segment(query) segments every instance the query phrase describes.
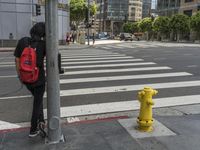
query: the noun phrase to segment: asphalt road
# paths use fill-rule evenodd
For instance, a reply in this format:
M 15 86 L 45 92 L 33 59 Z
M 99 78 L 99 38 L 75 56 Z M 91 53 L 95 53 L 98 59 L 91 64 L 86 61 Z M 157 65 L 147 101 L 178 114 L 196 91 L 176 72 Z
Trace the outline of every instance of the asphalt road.
M 76 112 L 81 112 L 81 109 L 88 109 L 88 105 L 93 107 L 93 109 L 79 115 L 94 114 L 103 112 L 105 113 L 109 112 L 124 111 L 123 107 L 130 105 L 129 101 L 136 101 L 137 92 L 145 86 L 149 85 L 158 90 L 159 94 L 155 98 L 159 99 L 161 103 L 159 107 L 163 107 L 168 101 L 164 98 L 170 98 L 171 101 L 177 101 L 176 105 L 180 105 L 183 103 L 176 100 L 184 97 L 185 101 L 190 101 L 190 98 L 194 99 L 199 97 L 200 85 L 200 48 L 198 45 L 186 46 L 181 44 L 177 46 L 173 44 L 161 44 L 142 42 L 127 42 L 124 43 L 101 45 L 85 49 L 69 50 L 62 50 L 62 63 L 65 70 L 65 74 L 60 76 L 61 102 L 61 107 L 65 110 L 73 110 L 76 117 Z M 12 53 L 2 52 L 0 56 L 0 120 L 15 123 L 30 121 L 32 105 L 32 99 L 29 93 L 24 86 L 21 90 L 21 85 L 15 75 L 14 58 Z M 46 107 L 46 97 L 43 105 Z M 96 104 L 103 104 L 101 105 L 94 105 Z

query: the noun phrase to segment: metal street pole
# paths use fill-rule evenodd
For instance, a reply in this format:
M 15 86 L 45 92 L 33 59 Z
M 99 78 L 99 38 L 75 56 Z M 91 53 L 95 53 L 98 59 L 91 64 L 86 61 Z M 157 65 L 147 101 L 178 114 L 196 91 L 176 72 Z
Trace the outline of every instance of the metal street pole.
M 90 45 L 89 40 L 89 28 L 90 16 L 90 9 L 89 8 L 90 4 L 90 0 L 88 0 L 88 45 Z
M 64 141 L 63 135 L 62 135 L 61 131 L 60 110 L 60 88 L 59 79 L 58 58 L 58 7 L 58 0 L 46 0 L 45 3 L 46 8 L 45 10 L 46 30 L 46 48 L 47 68 L 46 66 L 47 74 L 47 109 L 48 129 L 48 142 L 49 144 L 53 144 L 58 143 Z

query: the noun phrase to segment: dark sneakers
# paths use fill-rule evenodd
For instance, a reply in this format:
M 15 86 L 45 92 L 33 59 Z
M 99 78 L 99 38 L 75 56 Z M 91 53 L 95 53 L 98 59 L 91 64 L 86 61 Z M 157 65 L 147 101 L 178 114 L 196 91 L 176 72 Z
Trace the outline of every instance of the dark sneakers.
M 33 131 L 35 130 L 31 130 L 29 134 L 30 139 L 31 138 L 35 137 L 39 134 L 39 130 L 37 129 L 38 130 Z
M 45 127 L 45 123 L 44 122 L 40 122 L 39 121 L 38 126 L 36 130 L 33 130 L 31 127 L 30 131 L 29 136 L 31 138 L 38 136 L 36 135 L 39 135 L 43 138 L 47 137 L 46 136 Z
M 40 136 L 43 138 L 47 137 L 46 136 L 45 127 L 45 123 L 43 122 L 39 122 L 38 124 L 38 128 L 40 132 Z

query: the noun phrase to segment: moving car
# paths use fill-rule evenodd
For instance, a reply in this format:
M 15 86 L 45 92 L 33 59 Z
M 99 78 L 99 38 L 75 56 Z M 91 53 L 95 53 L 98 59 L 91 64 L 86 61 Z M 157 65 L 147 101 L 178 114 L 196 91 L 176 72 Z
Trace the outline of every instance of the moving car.
M 120 33 L 120 41 L 124 40 L 125 41 L 129 41 L 127 40 L 133 41 L 133 40 L 132 36 L 128 33 Z

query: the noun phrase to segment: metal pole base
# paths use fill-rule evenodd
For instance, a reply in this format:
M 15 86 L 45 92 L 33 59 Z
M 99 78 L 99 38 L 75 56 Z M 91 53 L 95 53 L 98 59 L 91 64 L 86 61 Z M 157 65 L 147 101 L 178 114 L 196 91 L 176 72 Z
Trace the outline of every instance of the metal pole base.
M 48 140 L 48 137 L 45 138 L 45 144 L 51 145 L 54 144 L 65 143 L 66 141 L 66 137 L 63 135 L 62 135 L 60 140 L 58 141 L 54 141 L 52 142 Z

